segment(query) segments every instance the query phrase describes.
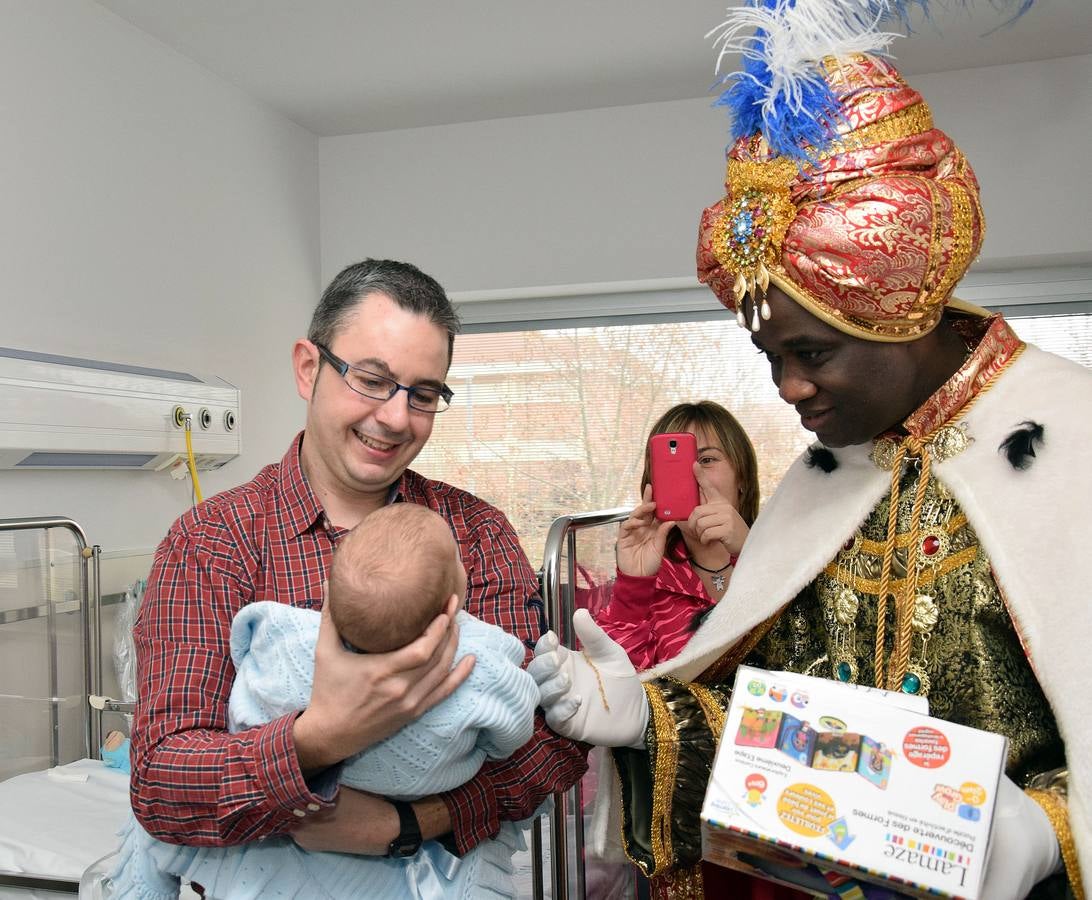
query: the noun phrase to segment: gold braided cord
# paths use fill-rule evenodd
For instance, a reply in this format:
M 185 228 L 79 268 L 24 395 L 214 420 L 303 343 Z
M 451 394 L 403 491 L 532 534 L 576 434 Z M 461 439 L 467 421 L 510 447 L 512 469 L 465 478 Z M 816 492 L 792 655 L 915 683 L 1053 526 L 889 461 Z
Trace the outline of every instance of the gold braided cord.
M 899 690 L 908 667 L 913 634 L 912 621 L 918 584 L 917 556 L 920 550 L 921 513 L 930 475 L 931 455 L 927 445 L 913 437 L 908 437 L 904 443 L 920 458 L 920 470 L 911 513 L 910 542 L 908 547 L 906 564 L 907 574 L 896 608 L 896 631 L 888 683 L 888 690 Z
M 919 573 L 917 583 L 919 589 L 932 583 L 938 578 L 953 570 L 972 562 L 980 549 L 975 545 L 949 555 L 942 562 Z M 848 586 L 858 593 L 880 595 L 881 580 L 855 574 L 833 562 L 824 569 L 824 574 L 840 584 Z M 892 594 L 900 594 L 906 586 L 907 579 L 890 579 L 889 588 Z
M 884 144 L 925 133 L 933 129 L 934 125 L 930 109 L 926 102 L 922 101 L 904 108 L 873 123 L 862 127 L 846 135 L 828 149 L 825 155 L 832 155 L 832 152 L 847 152 Z
M 874 650 L 874 672 L 875 686 L 883 688 L 884 682 L 884 672 L 887 600 L 890 589 L 891 571 L 895 548 L 897 525 L 897 513 L 902 462 L 906 454 L 906 446 L 904 441 L 898 446 L 892 465 L 892 472 L 888 518 L 887 538 L 885 542 L 881 567 L 880 588 L 877 599 L 877 614 Z
M 1070 826 L 1066 802 L 1057 791 L 1032 789 L 1025 791 L 1043 810 L 1049 820 L 1057 838 L 1068 881 L 1075 900 L 1085 900 L 1085 896 L 1076 845 Z
M 920 579 L 917 562 L 921 538 L 921 514 L 931 473 L 931 455 L 928 442 L 908 435 L 899 444 L 893 460 L 888 516 L 887 538 L 884 544 L 877 604 L 877 617 L 874 650 L 875 686 L 894 691 L 900 690 L 908 667 L 913 637 L 913 612 Z M 920 470 L 914 496 L 907 542 L 906 576 L 898 585 L 897 593 L 893 593 L 891 571 L 897 540 L 897 525 L 902 467 L 909 450 L 920 460 Z M 887 599 L 889 595 L 895 599 L 893 653 L 885 676 Z
M 653 774 L 651 837 L 653 856 L 653 871 L 649 875 L 659 874 L 671 867 L 673 854 L 671 831 L 672 801 L 677 771 L 678 755 L 678 742 L 674 722 L 666 701 L 660 691 L 651 683 L 644 683 L 644 687 L 648 701 L 651 719 L 656 738 L 655 768 Z
M 713 736 L 718 747 L 724 728 L 726 714 L 724 708 L 717 695 L 707 687 L 697 684 L 688 684 L 687 688 L 696 699 L 704 714 L 710 731 Z
M 839 153 L 848 152 L 892 142 L 928 132 L 933 128 L 933 119 L 928 105 L 923 101 L 904 108 L 873 123 L 862 127 L 844 136 L 827 147 L 819 157 L 825 160 Z

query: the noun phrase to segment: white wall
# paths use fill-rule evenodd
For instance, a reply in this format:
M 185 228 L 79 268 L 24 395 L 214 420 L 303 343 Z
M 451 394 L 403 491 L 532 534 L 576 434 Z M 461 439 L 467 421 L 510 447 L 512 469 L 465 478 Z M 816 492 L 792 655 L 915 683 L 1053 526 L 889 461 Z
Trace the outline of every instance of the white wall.
M 951 135 L 969 159 L 980 182 L 988 232 L 977 269 L 1031 266 L 1086 264 L 1092 262 L 1092 239 L 1088 211 L 1092 206 L 1092 178 L 1088 177 L 1088 154 L 1092 141 L 1092 54 L 1016 65 L 981 68 L 919 77 L 911 80 L 932 107 L 936 124 Z
M 697 223 L 702 207 L 717 200 L 723 179 L 724 113 L 703 99 L 320 139 L 322 266 L 324 279 L 365 253 L 413 259 L 453 290 L 475 290 L 693 275 Z M 1092 262 L 1086 211 L 1092 204 L 1092 179 L 1086 178 L 1085 151 L 1092 139 L 1092 55 L 1025 64 L 952 72 L 911 79 L 934 109 L 936 122 L 957 139 L 981 177 L 989 228 L 980 268 Z
M 0 264 L 1 346 L 218 375 L 242 389 L 242 456 L 202 480 L 206 494 L 246 480 L 267 462 L 279 459 L 304 416 L 289 373 L 291 340 L 304 331 L 319 288 L 317 140 L 309 134 L 88 0 L 3 0 L 0 11 Z M 109 554 L 157 544 L 172 520 L 189 506 L 189 486 L 159 473 L 1 472 L 0 517 L 58 514 L 74 517 Z

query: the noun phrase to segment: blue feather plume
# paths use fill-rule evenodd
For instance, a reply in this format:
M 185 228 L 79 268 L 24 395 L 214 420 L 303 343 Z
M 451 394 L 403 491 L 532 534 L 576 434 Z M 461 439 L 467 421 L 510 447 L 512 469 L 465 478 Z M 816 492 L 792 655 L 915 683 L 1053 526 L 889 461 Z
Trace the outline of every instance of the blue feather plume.
M 931 0 L 749 0 L 746 6 L 729 10 L 727 21 L 706 36 L 717 35 L 721 61 L 737 51 L 742 59 L 741 69 L 722 78 L 718 83 L 725 86 L 714 104 L 730 110 L 732 140 L 761 132 L 774 152 L 806 162 L 833 140 L 841 117 L 840 105 L 820 71 L 819 60 L 828 55 L 839 56 L 857 52 L 884 53 L 896 34 L 879 30 L 883 22 L 897 23 L 905 31 L 911 31 L 911 12 L 931 20 Z M 996 8 L 1017 9 L 1001 27 L 1011 24 L 1028 10 L 1036 0 L 988 0 Z M 975 0 L 953 0 L 967 6 Z M 748 38 L 742 34 L 754 30 Z

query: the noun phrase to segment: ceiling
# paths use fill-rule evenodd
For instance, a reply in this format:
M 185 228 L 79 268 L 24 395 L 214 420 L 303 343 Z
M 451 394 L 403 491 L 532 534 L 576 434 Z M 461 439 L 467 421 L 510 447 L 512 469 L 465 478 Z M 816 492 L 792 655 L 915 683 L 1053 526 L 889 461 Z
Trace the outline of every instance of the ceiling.
M 712 45 L 702 37 L 722 20 L 723 4 L 714 0 L 347 0 L 97 0 L 104 7 L 319 136 L 328 136 L 701 97 L 714 80 Z M 920 24 L 914 37 L 896 42 L 893 52 L 905 74 L 918 74 L 1092 53 L 1092 2 L 1088 0 L 1039 0 L 1017 24 L 994 31 L 1015 0 L 934 0 L 934 23 Z

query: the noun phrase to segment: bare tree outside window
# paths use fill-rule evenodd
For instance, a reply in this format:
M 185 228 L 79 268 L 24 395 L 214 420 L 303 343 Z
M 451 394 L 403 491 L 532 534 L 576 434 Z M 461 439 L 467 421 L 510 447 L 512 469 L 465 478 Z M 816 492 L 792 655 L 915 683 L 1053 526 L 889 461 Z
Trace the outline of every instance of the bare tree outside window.
M 425 474 L 466 487 L 503 509 L 512 521 L 532 562 L 539 563 L 549 523 L 561 515 L 628 505 L 637 502 L 645 441 L 652 423 L 672 404 L 711 398 L 729 408 L 750 432 L 759 455 L 764 495 L 808 440 L 792 411 L 781 402 L 769 378 L 768 367 L 733 321 L 540 330 L 459 337 L 448 382 L 457 396 L 416 466 Z
M 436 432 L 415 466 L 424 474 L 467 488 L 500 508 L 510 517 L 533 564 L 539 564 L 548 527 L 557 516 L 634 504 L 637 500 L 645 439 L 653 421 L 673 403 L 711 398 L 727 407 L 747 429 L 757 452 L 763 498 L 769 497 L 786 468 L 810 441 L 792 409 L 779 399 L 766 363 L 732 319 L 712 321 L 477 334 L 459 336 L 448 382 L 457 394 L 452 408 L 437 419 Z M 1092 366 L 1092 317 L 1077 314 L 1012 320 L 1016 331 L 1029 342 Z

